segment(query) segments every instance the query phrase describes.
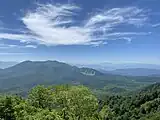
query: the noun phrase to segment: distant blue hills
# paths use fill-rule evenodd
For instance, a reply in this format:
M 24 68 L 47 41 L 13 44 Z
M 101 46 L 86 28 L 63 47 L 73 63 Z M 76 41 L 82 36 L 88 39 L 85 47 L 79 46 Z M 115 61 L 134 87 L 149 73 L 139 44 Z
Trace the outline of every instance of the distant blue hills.
M 77 64 L 77 66 L 82 67 L 88 67 L 96 69 L 104 73 L 116 74 L 118 75 L 133 76 L 160 76 L 160 65 L 152 64 L 148 64 L 136 63 L 132 63 L 118 64 L 106 63 L 103 63 L 99 64 Z

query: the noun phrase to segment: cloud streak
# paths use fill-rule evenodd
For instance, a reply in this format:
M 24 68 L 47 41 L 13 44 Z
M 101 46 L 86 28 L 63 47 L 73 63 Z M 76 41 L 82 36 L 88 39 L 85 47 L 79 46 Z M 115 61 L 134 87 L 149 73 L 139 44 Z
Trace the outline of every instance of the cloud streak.
M 155 27 L 160 27 L 160 23 L 156 23 L 158 24 L 153 24 L 152 27 L 157 28 Z
M 0 49 L 4 49 L 15 48 L 19 48 L 17 49 L 22 48 L 37 48 L 37 46 L 33 45 L 21 45 L 7 44 L 0 44 Z
M 8 52 L 1 53 L 0 51 L 0 55 L 8 55 L 6 56 L 11 55 L 21 55 L 30 54 L 32 53 L 16 53 L 12 52 L 14 53 Z
M 145 12 L 143 10 L 136 7 L 127 7 L 125 8 L 114 8 L 109 10 L 105 10 L 101 13 L 99 13 L 96 15 L 91 17 L 86 25 L 87 26 L 91 27 L 93 26 L 97 27 L 96 25 L 100 26 L 99 25 L 99 24 L 103 26 L 105 22 L 105 27 L 113 27 L 123 23 L 128 24 L 135 25 L 135 26 L 139 25 L 143 25 L 146 20 L 148 19 L 146 15 L 144 14 Z
M 65 4 L 61 5 L 59 4 L 55 5 L 51 4 L 47 4 L 43 5 L 38 5 L 38 8 L 34 11 L 30 11 L 26 14 L 24 16 L 21 20 L 27 30 L 23 31 L 18 34 L 0 33 L 0 39 L 19 40 L 17 41 L 28 42 L 34 42 L 38 44 L 43 44 L 48 46 L 63 45 L 92 45 L 97 46 L 101 44 L 106 44 L 107 40 L 123 38 L 127 38 L 129 39 L 132 35 L 136 36 L 141 35 L 146 35 L 149 33 L 123 32 L 114 32 L 114 30 L 118 28 L 119 25 L 126 25 L 134 27 L 140 27 L 144 25 L 147 21 L 148 19 L 147 15 L 145 15 L 145 11 L 136 7 L 113 8 L 113 9 L 104 10 L 95 14 L 92 14 L 87 20 L 85 19 L 79 24 L 75 24 L 76 22 L 74 19 L 74 17 L 79 15 L 80 10 L 82 10 L 82 9 L 75 5 L 71 4 Z M 26 47 L 30 48 L 28 47 L 36 48 L 35 46 L 26 46 Z

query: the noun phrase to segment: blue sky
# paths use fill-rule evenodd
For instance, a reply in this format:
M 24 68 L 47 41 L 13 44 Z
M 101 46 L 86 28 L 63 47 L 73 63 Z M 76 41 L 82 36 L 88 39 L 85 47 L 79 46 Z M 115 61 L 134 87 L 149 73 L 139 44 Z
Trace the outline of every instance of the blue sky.
M 71 63 L 100 63 L 104 62 L 121 63 L 128 62 L 145 63 L 160 64 L 160 10 L 159 8 L 160 0 L 1 0 L 0 3 L 0 61 L 12 61 L 35 60 L 58 60 Z

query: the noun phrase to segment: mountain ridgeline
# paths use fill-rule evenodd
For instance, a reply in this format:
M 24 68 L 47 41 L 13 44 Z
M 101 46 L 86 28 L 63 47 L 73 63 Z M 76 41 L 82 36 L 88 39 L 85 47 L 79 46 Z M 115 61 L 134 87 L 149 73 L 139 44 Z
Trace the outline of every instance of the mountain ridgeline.
M 128 68 L 126 69 L 118 69 L 111 71 L 103 71 L 101 72 L 114 74 L 118 75 L 133 76 L 160 76 L 160 69 L 156 69 L 142 68 Z
M 30 86 L 38 84 L 62 84 L 68 83 L 79 84 L 79 82 L 83 82 L 82 83 L 89 77 L 98 76 L 100 75 L 103 76 L 105 75 L 93 69 L 85 68 L 78 68 L 74 66 L 71 66 L 67 64 L 55 61 L 36 62 L 29 61 L 25 61 L 12 67 L 4 69 L 0 71 L 0 76 L 1 88 L 11 86 L 17 85 L 22 86 L 26 85 Z
M 25 61 L 9 68 L 4 69 L 0 70 L 0 87 L 2 90 L 7 90 L 9 91 L 15 89 L 22 89 L 26 91 L 35 86 L 40 84 L 45 85 L 56 85 L 63 84 L 80 85 L 84 85 L 93 89 L 100 89 L 105 91 L 108 90 L 115 91 L 119 90 L 121 91 L 130 90 L 134 90 L 150 84 L 154 82 L 159 82 L 159 78 L 157 77 L 131 77 L 118 75 L 114 75 L 109 73 L 102 73 L 94 69 L 90 68 L 79 68 L 75 66 L 72 66 L 68 64 L 56 61 L 34 61 L 36 62 L 30 61 Z

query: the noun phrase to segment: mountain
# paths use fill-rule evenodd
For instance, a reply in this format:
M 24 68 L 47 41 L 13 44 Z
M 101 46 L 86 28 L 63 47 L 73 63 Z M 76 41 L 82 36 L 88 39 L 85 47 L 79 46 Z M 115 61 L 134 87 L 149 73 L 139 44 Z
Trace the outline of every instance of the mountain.
M 151 78 L 145 77 L 131 77 L 118 75 L 114 75 L 109 73 L 103 73 L 91 68 L 84 68 L 86 67 L 80 68 L 64 63 L 56 61 L 28 61 L 24 61 L 24 62 L 17 64 L 14 66 L 1 70 L 0 71 L 0 88 L 4 90 L 5 91 L 13 91 L 13 89 L 17 90 L 17 91 L 21 90 L 26 91 L 31 88 L 39 84 L 48 85 L 66 84 L 79 85 L 84 85 L 94 89 L 96 89 L 111 88 L 111 91 L 116 91 L 116 92 L 120 90 L 122 91 L 129 90 L 133 90 L 155 82 L 159 81 L 158 77 Z M 108 86 L 113 86 L 111 87 L 106 87 Z
M 2 69 L 10 67 L 15 65 L 19 63 L 17 62 L 8 62 L 0 61 L 0 69 Z
M 4 69 L 0 71 L 0 87 L 2 88 L 21 87 L 33 87 L 34 85 L 41 84 L 48 84 L 46 85 L 53 84 L 81 84 L 94 86 L 94 85 L 96 81 L 101 79 L 103 81 L 105 77 L 105 75 L 96 70 L 87 68 L 80 68 L 66 64 L 61 62 L 55 61 L 50 61 L 38 62 L 40 61 L 34 62 L 30 61 L 26 61 L 12 67 Z M 99 77 L 100 75 L 101 77 L 101 78 Z
M 159 69 L 155 69 L 141 68 L 129 68 L 127 69 L 118 69 L 111 71 L 101 71 L 104 73 L 108 73 L 120 75 L 131 76 L 160 76 L 160 70 Z

